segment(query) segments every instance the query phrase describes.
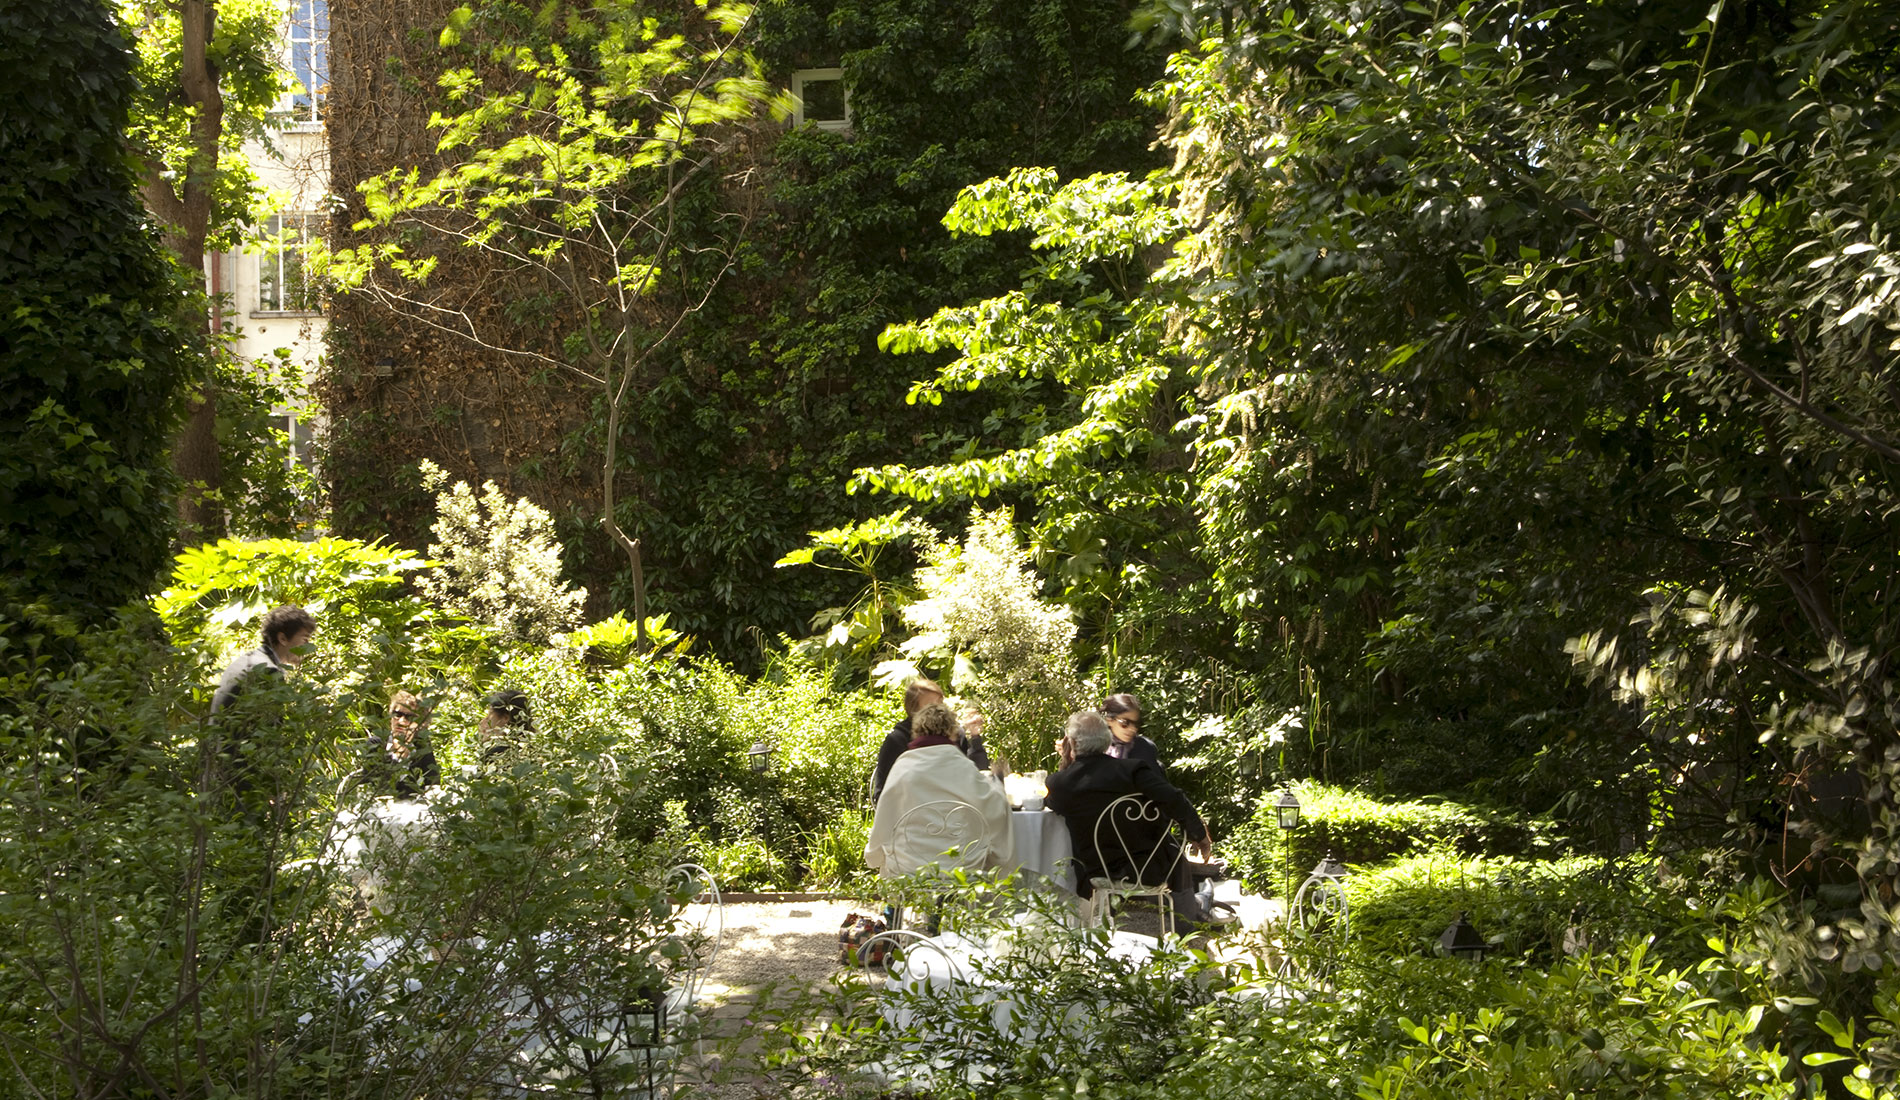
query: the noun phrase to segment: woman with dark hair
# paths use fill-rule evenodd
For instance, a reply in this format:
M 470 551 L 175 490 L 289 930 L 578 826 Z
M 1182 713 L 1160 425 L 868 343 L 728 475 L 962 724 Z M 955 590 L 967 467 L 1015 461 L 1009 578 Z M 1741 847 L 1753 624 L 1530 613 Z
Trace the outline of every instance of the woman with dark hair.
M 483 745 L 481 761 L 488 762 L 519 746 L 524 737 L 534 732 L 528 696 L 522 690 L 504 687 L 485 698 L 486 711 L 479 728 Z
M 1133 694 L 1122 693 L 1107 696 L 1098 708 L 1106 718 L 1112 734 L 1112 742 L 1107 750 L 1107 755 L 1119 759 L 1142 761 L 1161 767 L 1156 746 L 1152 741 L 1140 733 L 1143 706 L 1141 700 Z

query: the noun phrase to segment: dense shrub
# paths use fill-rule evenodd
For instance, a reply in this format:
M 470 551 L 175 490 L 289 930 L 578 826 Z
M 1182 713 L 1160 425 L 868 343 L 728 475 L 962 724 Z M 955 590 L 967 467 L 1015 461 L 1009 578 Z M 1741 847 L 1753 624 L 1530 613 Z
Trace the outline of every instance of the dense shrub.
M 124 138 L 132 85 L 132 58 L 124 33 L 95 0 L 74 5 L 9 4 L 0 14 L 0 163 L 0 578 L 16 599 L 46 598 L 89 619 L 103 619 L 112 608 L 145 595 L 165 564 L 173 524 L 170 440 L 185 379 L 205 368 L 186 336 L 186 284 L 146 227 Z
M 1521 820 L 1507 814 L 1448 801 L 1383 802 L 1351 790 L 1307 781 L 1292 785 L 1302 807 L 1301 825 L 1291 833 L 1291 861 L 1295 874 L 1301 877 L 1328 853 L 1349 866 L 1367 866 L 1405 853 L 1446 845 L 1467 853 L 1511 853 L 1528 851 L 1537 842 L 1537 831 Z M 1252 888 L 1275 892 L 1287 857 L 1288 834 L 1278 828 L 1274 805 L 1277 792 L 1260 795 L 1252 817 L 1221 844 L 1221 852 Z
M 886 661 L 875 670 L 882 683 L 900 684 L 921 672 L 931 674 L 955 695 L 979 703 L 988 718 L 985 734 L 992 754 L 1009 759 L 1021 771 L 1054 764 L 1053 740 L 1061 734 L 1067 716 L 1088 701 L 1070 649 L 1077 631 L 1069 611 L 1040 597 L 1041 584 L 1005 510 L 971 510 L 965 543 L 938 542 L 925 549 L 926 564 L 917 571 L 919 597 L 901 609 L 902 620 L 915 633 L 901 648 L 908 658 Z
M 647 989 L 664 988 L 682 948 L 659 869 L 676 857 L 671 845 L 649 843 L 622 825 L 645 790 L 578 741 L 464 781 L 457 773 L 434 797 L 435 829 L 407 846 L 377 846 L 366 865 L 382 879 L 375 906 L 360 907 L 337 858 L 342 835 L 329 791 L 354 762 L 358 723 L 316 694 L 312 679 L 254 685 L 244 697 L 276 715 L 244 736 L 248 784 L 232 784 L 216 737 L 232 730 L 199 719 L 200 663 L 179 657 L 148 612 L 77 639 L 82 660 L 21 690 L 14 677 L 10 711 L 0 721 L 0 931 L 0 1049 L 27 1096 L 57 1080 L 77 1095 L 204 1095 L 205 1081 L 236 1080 L 256 1094 L 357 1098 L 494 1093 L 623 1094 L 640 1066 L 609 1055 Z M 106 766 L 90 767 L 74 745 L 107 742 Z
M 878 742 L 898 713 L 895 697 L 838 692 L 816 668 L 788 665 L 775 680 L 750 680 L 711 660 L 634 662 L 618 668 L 600 669 L 561 651 L 512 656 L 489 681 L 443 684 L 437 699 L 433 737 L 445 767 L 472 766 L 480 757 L 481 699 L 489 689 L 506 684 L 528 692 L 536 731 L 524 741 L 528 758 L 585 750 L 638 789 L 627 810 L 624 826 L 649 839 L 675 831 L 695 844 L 698 856 L 732 888 L 780 888 L 798 885 L 806 866 L 806 843 L 838 813 L 859 808 Z
M 1710 918 L 1695 913 L 1682 896 L 1662 890 L 1652 873 L 1645 876 L 1639 868 L 1613 866 L 1594 856 L 1535 861 L 1505 857 L 1461 857 L 1441 851 L 1399 858 L 1376 868 L 1357 871 L 1346 880 L 1354 937 L 1365 952 L 1375 955 L 1430 954 L 1443 930 L 1462 912 L 1499 955 L 1548 965 L 1562 956 L 1567 937 L 1573 948 L 1592 943 L 1600 948 L 1631 938 L 1656 938 L 1660 957 L 1675 966 L 1697 961 L 1702 955 Z
M 1827 1087 L 1794 1057 L 1778 1022 L 1801 1000 L 1753 968 L 1701 950 L 1668 962 L 1643 938 L 1603 941 L 1599 953 L 1558 960 L 1547 970 L 1353 947 L 1322 982 L 1259 964 L 1257 940 L 1134 961 L 1099 933 L 1066 928 L 1033 902 L 1029 914 L 998 925 L 959 925 L 968 934 L 989 936 L 990 951 L 963 980 L 916 983 L 900 993 L 882 993 L 848 973 L 831 985 L 768 1001 L 762 1013 L 783 1023 L 771 1045 L 771 1071 L 787 1087 L 821 1076 L 830 1096 L 869 1097 L 907 1090 L 939 1097 L 1337 1098 L 1589 1096 L 1784 1097 L 1825 1094 Z M 1839 1056 L 1838 1067 L 1879 1079 L 1881 1055 L 1829 1017 L 1808 1037 L 1819 1040 L 1808 1066 Z M 807 1022 L 822 1013 L 840 1026 L 812 1030 Z M 1893 1096 L 1867 1083 L 1855 1095 Z

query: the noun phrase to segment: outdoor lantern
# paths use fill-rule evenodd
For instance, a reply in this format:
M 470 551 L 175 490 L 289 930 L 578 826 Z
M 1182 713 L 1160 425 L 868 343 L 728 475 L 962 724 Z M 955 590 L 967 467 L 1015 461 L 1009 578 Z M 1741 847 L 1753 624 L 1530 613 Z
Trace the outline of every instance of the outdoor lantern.
M 1284 830 L 1292 830 L 1300 824 L 1301 806 L 1297 798 L 1291 790 L 1287 789 L 1281 792 L 1275 804 L 1278 827 Z
M 660 1095 L 660 1087 L 667 1069 L 668 1053 L 665 1048 L 668 1031 L 668 1006 L 665 991 L 657 987 L 645 987 L 640 991 L 641 999 L 630 1015 L 631 1030 L 627 1042 L 638 1051 L 645 1080 L 645 1095 L 651 1097 Z
M 1439 937 L 1439 945 L 1452 956 L 1472 962 L 1481 962 L 1490 949 L 1487 941 L 1466 919 L 1465 913 L 1460 911 L 1454 920 Z
M 745 753 L 751 758 L 750 765 L 751 770 L 756 773 L 764 773 L 769 770 L 775 750 L 775 746 L 768 744 L 764 739 L 757 741 Z

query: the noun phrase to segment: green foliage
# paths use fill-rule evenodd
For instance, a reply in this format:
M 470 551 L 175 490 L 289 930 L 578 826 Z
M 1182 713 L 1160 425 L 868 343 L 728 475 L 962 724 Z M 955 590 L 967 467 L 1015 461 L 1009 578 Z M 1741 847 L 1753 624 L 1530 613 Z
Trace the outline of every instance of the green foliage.
M 749 680 L 710 660 L 633 661 L 614 667 L 577 659 L 565 650 L 514 654 L 478 683 L 443 681 L 436 687 L 433 739 L 445 768 L 478 764 L 484 746 L 478 728 L 487 689 L 506 685 L 528 693 L 536 732 L 523 738 L 517 759 L 531 761 L 579 753 L 640 786 L 628 795 L 620 826 L 644 839 L 667 838 L 690 847 L 729 888 L 786 888 L 799 884 L 808 865 L 807 844 L 838 815 L 860 806 L 879 740 L 895 716 L 892 702 L 861 693 L 841 694 L 817 668 L 786 665 L 774 680 Z M 760 743 L 772 751 L 761 757 L 748 751 Z
M 1505 991 L 1502 1005 L 1418 1022 L 1399 1021 L 1415 1045 L 1369 1075 L 1359 1095 L 1367 1100 L 1406 1097 L 1458 1097 L 1549 1093 L 1638 1098 L 1658 1095 L 1781 1098 L 1797 1095 L 1789 1058 L 1773 1045 L 1755 1039 L 1768 1007 L 1722 996 L 1726 968 L 1718 959 L 1691 970 L 1671 970 L 1649 959 L 1641 941 L 1632 941 L 1625 951 L 1564 964 L 1539 980 Z
M 229 531 L 237 538 L 292 538 L 314 533 L 322 510 L 323 491 L 309 466 L 294 455 L 288 433 L 278 426 L 283 419 L 278 410 L 303 406 L 295 365 L 290 362 L 288 349 L 280 349 L 274 360 L 243 361 L 222 348 L 217 357 L 217 447 L 221 465 L 219 501 L 225 509 Z
M 904 657 L 885 662 L 874 671 L 879 682 L 896 687 L 926 671 L 956 695 L 978 703 L 988 718 L 984 735 L 993 755 L 1006 755 L 1020 771 L 1051 757 L 1068 715 L 1082 706 L 1084 697 L 1069 648 L 1076 631 L 1067 611 L 1040 598 L 1040 586 L 1006 511 L 971 511 L 965 543 L 933 542 L 917 575 L 918 597 L 902 609 L 901 615 L 914 634 L 900 647 Z
M 1661 8 L 1633 2 L 1560 5 L 1527 25 L 1519 5 L 1271 4 L 1242 13 L 1199 2 L 1149 5 L 1149 23 L 1186 37 L 1154 99 L 1169 111 L 1176 167 L 1146 180 L 1017 173 L 966 190 L 949 221 L 964 233 L 1028 227 L 1039 253 L 1017 290 L 887 332 L 889 347 L 956 354 L 913 392 L 926 401 L 974 385 L 1002 397 L 1034 370 L 1065 396 L 1012 447 L 978 447 L 947 462 L 868 468 L 867 483 L 936 500 L 1002 490 L 1036 493 L 1039 552 L 1129 560 L 1087 538 L 1124 485 L 1184 540 L 1146 598 L 1135 584 L 1069 592 L 1070 600 L 1111 599 L 1178 638 L 1236 638 L 1240 671 L 1261 674 L 1263 705 L 1306 707 L 1307 747 L 1288 766 L 1413 792 L 1457 785 L 1541 811 L 1552 805 L 1606 849 L 1659 825 L 1672 842 L 1759 845 L 1789 818 L 1860 853 L 1816 874 L 1877 880 L 1895 857 L 1890 782 L 1878 753 L 1898 721 L 1886 657 L 1895 644 L 1894 474 L 1900 463 L 1890 379 L 1900 350 L 1887 229 L 1900 196 L 1891 176 L 1894 24 L 1866 4 Z M 1098 634 L 1112 667 L 1148 636 L 1112 629 Z M 1825 774 L 1866 792 L 1870 812 L 1822 794 Z M 1884 900 L 1861 931 L 1880 938 L 1894 923 Z
M 258 626 L 269 609 L 288 604 L 304 606 L 320 623 L 313 652 L 299 674 L 322 684 L 348 707 L 378 715 L 389 692 L 403 684 L 417 690 L 472 656 L 470 632 L 433 627 L 434 610 L 404 590 L 404 580 L 427 564 L 409 550 L 326 537 L 309 542 L 285 539 L 245 541 L 228 539 L 187 549 L 179 555 L 170 586 L 152 601 L 174 639 L 210 667 L 260 643 Z
M 790 551 L 773 564 L 777 567 L 808 565 L 864 577 L 865 585 L 846 605 L 822 609 L 811 619 L 811 626 L 824 632 L 794 644 L 793 650 L 801 656 L 830 659 L 846 674 L 865 675 L 896 652 L 898 629 L 891 619 L 918 595 L 913 587 L 879 575 L 879 561 L 893 545 L 909 540 L 934 540 L 937 532 L 903 512 L 829 530 L 810 532 L 811 545 Z M 843 560 L 843 565 L 833 565 L 820 558 L 828 551 Z
M 437 518 L 432 530 L 437 541 L 427 549 L 437 567 L 419 576 L 417 586 L 422 596 L 448 613 L 482 623 L 509 642 L 531 647 L 546 645 L 552 636 L 574 627 L 587 593 L 563 582 L 561 553 L 548 514 L 530 501 L 510 498 L 493 481 L 483 484 L 479 498 L 465 481 L 450 483 L 446 472 L 430 461 L 422 464 L 423 487 L 436 493 Z
M 712 174 L 722 154 L 772 97 L 744 43 L 752 9 L 743 3 L 681 7 L 616 0 L 567 9 L 554 4 L 523 21 L 506 5 L 459 8 L 441 43 L 453 58 L 439 78 L 442 106 L 430 118 L 442 166 L 397 165 L 359 185 L 366 216 L 352 224 L 353 243 L 314 257 L 319 272 L 409 318 L 589 385 L 605 417 L 601 463 L 601 521 L 630 566 L 632 623 L 642 633 L 647 616 L 647 583 L 636 521 L 622 528 L 616 486 L 629 409 L 651 385 L 649 361 L 727 273 L 747 218 L 741 211 L 707 221 L 702 238 L 682 239 L 679 213 L 693 199 L 720 201 L 694 179 Z M 488 282 L 431 281 L 446 250 L 469 249 L 477 262 L 507 269 L 514 291 L 557 322 L 521 327 L 492 305 Z
M 1437 847 L 1455 848 L 1469 854 L 1522 852 L 1536 833 L 1511 815 L 1445 801 L 1385 802 L 1346 788 L 1301 781 L 1291 786 L 1301 805 L 1301 825 L 1290 834 L 1278 827 L 1273 793 L 1261 794 L 1250 819 L 1225 840 L 1220 849 L 1252 887 L 1278 891 L 1290 835 L 1292 863 L 1297 882 L 1327 854 L 1352 867 L 1367 867 L 1393 857 Z
M 864 853 L 872 822 L 872 814 L 847 808 L 838 810 L 807 842 L 808 882 L 811 887 L 849 894 L 872 894 L 875 890 L 876 876 L 865 863 Z
M 1400 857 L 1377 867 L 1357 868 L 1347 883 L 1356 948 L 1371 958 L 1436 952 L 1438 938 L 1461 912 L 1501 958 L 1546 967 L 1589 946 L 1604 951 L 1631 939 L 1649 940 L 1652 955 L 1673 965 L 1698 962 L 1704 955 L 1712 920 L 1698 900 L 1664 888 L 1642 867 L 1610 864 L 1594 856 L 1545 860 L 1499 856 L 1462 856 L 1444 849 Z
M 1123 0 L 1023 0 L 945 6 L 925 0 L 774 0 L 759 5 L 754 50 L 780 87 L 799 67 L 842 66 L 853 123 L 848 134 L 801 127 L 776 136 L 749 180 L 763 200 L 734 270 L 678 333 L 673 351 L 654 363 L 655 386 L 639 396 L 623 462 L 640 481 L 640 503 L 624 505 L 652 562 L 657 604 L 722 658 L 755 669 L 762 659 L 751 627 L 767 639 L 843 628 L 860 644 L 877 633 L 859 598 L 863 575 L 773 568 L 812 531 L 845 527 L 876 514 L 876 503 L 847 496 L 846 483 L 856 468 L 947 455 L 976 439 L 1015 439 L 1049 395 L 1029 385 L 1001 400 L 956 397 L 931 408 L 896 404 L 916 376 L 914 365 L 879 354 L 875 339 L 886 326 L 934 307 L 997 293 L 1025 259 L 1017 239 L 955 240 L 938 222 L 958 189 L 1019 165 L 1049 165 L 1065 175 L 1150 165 L 1154 112 L 1132 101 L 1135 91 L 1161 73 L 1159 51 L 1127 48 Z M 702 202 L 682 213 L 708 221 L 721 209 Z M 909 561 L 894 554 L 883 580 L 894 578 Z M 941 525 L 963 511 L 952 507 L 925 517 Z M 615 584 L 615 602 L 627 596 L 624 578 Z
M 590 661 L 611 665 L 620 665 L 639 658 L 639 632 L 623 613 L 617 612 L 612 616 L 570 632 L 557 640 L 566 645 L 583 650 Z M 682 657 L 692 646 L 694 639 L 668 626 L 666 614 L 649 618 L 645 630 L 648 657 Z
M 167 645 L 147 612 L 82 639 L 84 661 L 38 681 L 1 720 L 0 844 L 0 1048 L 23 1091 L 58 1080 L 85 1094 L 118 1095 L 130 1074 L 154 1092 L 200 1096 L 207 1079 L 238 1079 L 265 1093 L 357 1097 L 475 1093 L 502 1081 L 561 1096 L 623 1090 L 636 1067 L 609 1055 L 643 989 L 664 986 L 686 950 L 659 872 L 674 854 L 618 826 L 627 804 L 640 796 L 639 776 L 606 769 L 581 746 L 542 758 L 535 767 L 454 783 L 434 800 L 435 830 L 407 846 L 379 845 L 356 870 L 380 876 L 379 906 L 364 910 L 340 872 L 343 835 L 328 796 L 340 768 L 352 767 L 358 726 L 294 681 L 277 689 L 279 721 L 250 730 L 243 753 L 252 781 L 249 795 L 217 784 L 220 752 L 195 702 L 199 668 Z
M 211 7 L 211 32 L 204 51 L 219 97 L 219 141 L 209 158 L 195 140 L 204 112 L 187 97 L 182 76 L 184 41 L 178 8 L 149 0 L 116 0 L 117 14 L 135 41 L 139 93 L 125 134 L 147 166 L 147 179 L 161 181 L 175 203 L 186 199 L 188 190 L 202 188 L 209 198 L 206 247 L 217 252 L 237 249 L 247 228 L 257 221 L 264 198 L 242 148 L 248 142 L 269 140 L 269 117 L 289 79 L 279 60 L 286 9 L 272 0 L 215 0 Z M 154 211 L 161 217 L 171 217 L 171 209 Z
M 0 125 L 0 363 L 0 570 L 10 599 L 45 599 L 92 619 L 143 595 L 165 564 L 172 520 L 169 444 L 182 383 L 203 366 L 189 349 L 178 306 L 184 285 L 144 226 L 123 141 L 133 89 L 127 41 L 98 2 L 65 7 L 14 6 L 0 16 L 0 94 L 9 106 Z
M 1693 950 L 1680 960 L 1663 956 L 1641 936 L 1603 942 L 1601 951 L 1557 960 L 1546 970 L 1417 955 L 1391 959 L 1380 950 L 1351 952 L 1323 987 L 1263 965 L 1258 940 L 1215 940 L 1205 952 L 1159 951 L 1152 960 L 1132 962 L 1098 932 L 1067 928 L 1032 901 L 1027 915 L 1007 923 L 958 926 L 989 944 L 963 978 L 933 978 L 900 992 L 868 985 L 849 971 L 827 988 L 778 993 L 760 1011 L 778 1024 L 766 1054 L 776 1083 L 788 1086 L 819 1074 L 833 1096 L 873 1096 L 897 1084 L 945 1097 L 1206 1097 L 1312 1098 L 1595 1096 L 1791 1097 L 1821 1095 L 1891 1096 L 1884 1043 L 1893 1035 L 1894 1005 L 1888 998 L 1867 1031 L 1825 1012 L 1798 1035 L 1787 1029 L 1812 1001 L 1776 988 L 1759 969 Z M 917 948 L 886 967 L 896 976 L 934 956 Z M 1686 926 L 1709 930 L 1708 915 L 1681 914 Z M 810 1028 L 813 1017 L 837 1021 L 832 1027 Z

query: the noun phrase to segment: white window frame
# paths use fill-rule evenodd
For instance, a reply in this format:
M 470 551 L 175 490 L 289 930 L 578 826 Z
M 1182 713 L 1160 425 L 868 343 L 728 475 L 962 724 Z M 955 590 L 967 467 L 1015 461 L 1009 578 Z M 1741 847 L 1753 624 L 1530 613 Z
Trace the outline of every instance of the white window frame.
M 292 76 L 292 86 L 285 89 L 275 111 L 290 131 L 321 130 L 329 83 L 328 28 L 328 0 L 289 0 L 289 9 L 285 25 L 283 63 Z M 319 84 L 316 88 L 305 87 L 295 63 L 299 45 L 307 46 L 310 52 L 309 76 Z
M 850 99 L 848 87 L 843 86 L 843 69 L 836 67 L 830 68 L 803 69 L 793 72 L 791 83 L 791 93 L 794 104 L 794 126 L 811 125 L 819 129 L 832 132 L 849 132 L 851 128 Z M 806 117 L 804 88 L 807 83 L 818 83 L 837 80 L 841 86 L 844 114 L 843 119 L 810 119 Z
M 307 212 L 286 212 L 269 216 L 262 228 L 264 238 L 256 252 L 257 300 L 251 313 L 253 317 L 322 316 L 321 299 L 304 266 L 301 250 L 319 224 L 319 214 Z M 293 275 L 302 283 L 304 309 L 291 304 L 296 299 L 287 292 Z M 277 287 L 277 298 L 274 304 L 266 298 L 267 286 Z

